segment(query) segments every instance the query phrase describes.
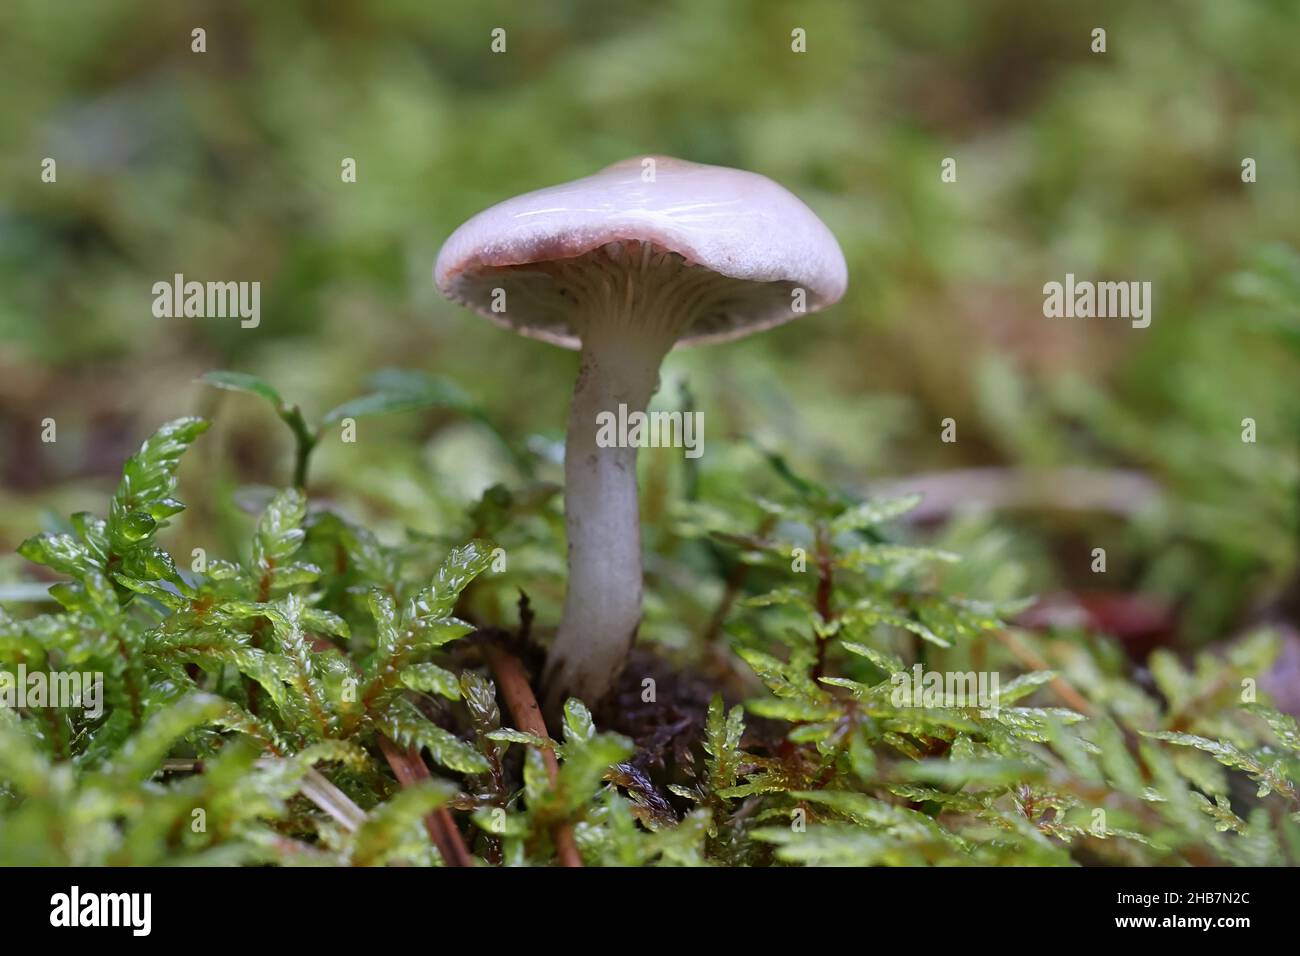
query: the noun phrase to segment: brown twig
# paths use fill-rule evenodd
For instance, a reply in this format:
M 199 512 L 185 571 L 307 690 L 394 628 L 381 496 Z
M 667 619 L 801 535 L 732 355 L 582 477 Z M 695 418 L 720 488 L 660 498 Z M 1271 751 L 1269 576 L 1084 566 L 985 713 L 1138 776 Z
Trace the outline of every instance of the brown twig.
M 425 816 L 426 827 L 446 866 L 473 866 L 473 860 L 447 807 L 441 807 Z M 411 747 L 404 752 L 386 736 L 380 735 L 378 739 L 380 748 L 402 787 L 409 787 L 432 777 L 420 755 L 418 749 Z
M 818 578 L 815 596 L 815 604 L 818 615 L 823 625 L 830 625 L 836 616 L 832 606 L 833 588 L 833 563 L 828 532 L 825 526 L 819 523 L 816 529 L 815 556 Z M 812 677 L 815 682 L 823 675 L 825 667 L 825 657 L 830 636 L 816 635 L 817 647 L 817 655 Z
M 1035 652 L 1026 646 L 1007 630 L 998 630 L 993 633 L 1003 645 L 1024 665 L 1034 671 L 1052 670 L 1051 665 Z M 1048 683 L 1063 701 L 1075 710 L 1089 717 L 1096 717 L 1098 713 L 1095 707 L 1088 701 L 1063 678 L 1056 676 Z
M 484 653 L 509 710 L 513 721 L 518 729 L 539 737 L 550 738 L 542 714 L 523 666 L 519 659 L 489 638 L 484 643 Z M 561 865 L 568 867 L 582 867 L 583 863 L 570 824 L 561 821 L 554 826 L 552 835 Z M 558 761 L 554 752 L 549 746 L 540 748 L 550 782 L 554 784 L 558 776 Z

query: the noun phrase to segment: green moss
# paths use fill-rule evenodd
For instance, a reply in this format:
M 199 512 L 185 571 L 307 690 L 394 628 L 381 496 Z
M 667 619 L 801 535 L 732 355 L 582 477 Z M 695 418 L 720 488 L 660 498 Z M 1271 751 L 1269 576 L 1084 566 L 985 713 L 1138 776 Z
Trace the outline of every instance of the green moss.
M 495 486 L 466 516 L 464 528 L 511 541 L 512 574 L 494 563 L 507 552 L 484 539 L 458 544 L 415 534 L 393 547 L 292 487 L 269 497 L 241 557 L 199 559 L 185 573 L 155 539 L 183 506 L 174 497 L 179 459 L 207 423 L 184 418 L 163 427 L 126 464 L 106 520 L 85 513 L 22 544 L 21 554 L 68 579 L 50 588 L 62 610 L 16 618 L 0 614 L 0 660 L 6 670 L 102 674 L 103 706 L 12 706 L 0 709 L 0 863 L 93 864 L 308 862 L 368 864 L 443 862 L 421 821 L 437 809 L 481 863 L 555 863 L 558 827 L 568 829 L 587 864 L 1275 864 L 1296 862 L 1300 736 L 1294 719 L 1254 701 L 1250 690 L 1277 650 L 1268 632 L 1237 645 L 1225 661 L 1205 655 L 1190 668 L 1163 651 L 1150 661 L 1158 697 L 1136 685 L 1101 642 L 1078 632 L 1034 633 L 1005 624 L 1026 602 L 975 600 L 944 585 L 957 554 L 907 541 L 895 526 L 917 499 L 861 501 L 814 483 L 777 456 L 761 456 L 751 479 L 772 495 L 682 501 L 671 522 L 680 558 L 706 592 L 725 591 L 722 632 L 675 655 L 680 665 L 713 657 L 749 695 L 728 707 L 716 694 L 686 747 L 651 774 L 646 743 L 599 725 L 581 701 L 570 700 L 556 740 L 504 726 L 490 670 L 475 648 L 511 623 L 489 617 L 560 544 L 549 496 Z M 384 758 L 385 742 L 419 750 L 434 765 L 433 777 L 401 788 Z M 669 686 L 641 698 L 651 706 L 674 706 Z M 376 412 L 414 406 L 370 398 Z M 545 753 L 558 756 L 558 774 L 548 773 Z M 524 636 L 503 635 L 526 656 Z M 277 392 L 252 389 L 287 409 Z

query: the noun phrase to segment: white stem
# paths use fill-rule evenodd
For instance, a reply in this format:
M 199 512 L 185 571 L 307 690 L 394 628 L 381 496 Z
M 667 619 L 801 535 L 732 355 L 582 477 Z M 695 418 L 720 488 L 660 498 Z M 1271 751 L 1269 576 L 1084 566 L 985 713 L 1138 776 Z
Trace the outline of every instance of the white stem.
M 606 412 L 618 417 L 621 404 L 628 414 L 644 411 L 657 386 L 659 366 L 673 339 L 663 333 L 614 322 L 612 329 L 593 329 L 584 338 L 581 365 L 575 387 L 568 426 L 565 459 L 565 505 L 569 574 L 563 615 L 548 659 L 545 680 L 547 713 L 557 716 L 567 696 L 576 696 L 593 706 L 609 691 L 625 663 L 640 622 L 642 598 L 642 564 L 635 447 L 601 447 L 597 445 L 598 416 Z

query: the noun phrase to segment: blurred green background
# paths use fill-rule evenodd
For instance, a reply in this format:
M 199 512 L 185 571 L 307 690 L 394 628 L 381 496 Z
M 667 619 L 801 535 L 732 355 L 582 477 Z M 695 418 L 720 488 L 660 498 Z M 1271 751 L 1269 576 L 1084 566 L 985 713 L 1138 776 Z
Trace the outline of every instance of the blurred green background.
M 932 516 L 991 576 L 1013 556 L 1021 569 L 1005 590 L 1122 596 L 1185 644 L 1225 638 L 1256 621 L 1294 622 L 1300 427 L 1300 56 L 1300 2 L 1179 0 L 1158 4 L 940 0 L 922 3 L 566 2 L 184 2 L 5 0 L 0 11 L 0 546 L 6 555 L 53 514 L 101 508 L 125 457 L 163 420 L 194 412 L 217 420 L 181 471 L 189 510 L 170 533 L 174 547 L 234 547 L 241 518 L 228 500 L 238 485 L 290 481 L 291 438 L 262 402 L 195 382 L 209 368 L 261 374 L 316 419 L 386 366 L 424 370 L 456 380 L 504 433 L 538 453 L 540 475 L 554 479 L 576 355 L 510 335 L 439 298 L 429 274 L 440 243 L 467 216 L 513 194 L 581 176 L 631 155 L 660 153 L 758 171 L 793 189 L 831 226 L 849 259 L 850 294 L 830 311 L 737 343 L 674 353 L 658 400 L 676 407 L 686 387 L 706 419 L 705 472 L 747 494 L 745 437 L 782 452 L 805 471 L 844 488 L 929 487 Z M 383 529 L 444 533 L 487 484 L 521 478 L 485 427 L 451 410 L 363 420 L 356 445 L 325 440 L 314 464 L 312 491 Z M 1044 319 L 1042 286 L 1070 272 L 1082 279 L 1152 281 L 1155 319 L 1144 331 L 1123 321 Z M 192 280 L 260 280 L 261 327 L 243 330 L 235 319 L 155 319 L 151 286 L 180 272 Z M 998 497 L 979 534 L 944 520 L 988 504 Z M 665 491 L 655 473 L 644 477 L 648 523 Z M 3 557 L 0 582 L 24 578 L 23 561 Z M 1105 578 L 1088 572 L 1092 547 L 1108 550 Z M 957 183 L 940 182 L 942 158 L 957 159 Z M 1092 28 L 1107 29 L 1107 53 L 1091 53 Z M 1241 182 L 1242 158 L 1257 160 L 1258 183 Z M 40 181 L 43 158 L 57 159 L 57 183 Z M 340 181 L 343 158 L 357 160 L 358 182 Z M 206 29 L 207 53 L 190 52 L 193 28 Z M 507 52 L 490 52 L 491 30 L 506 29 Z M 1244 417 L 1257 421 L 1258 442 L 1240 441 Z M 940 442 L 942 419 L 956 420 L 958 441 Z M 793 28 L 806 30 L 807 53 L 791 52 Z M 45 418 L 57 422 L 57 442 L 39 440 Z M 660 455 L 644 468 L 680 468 Z

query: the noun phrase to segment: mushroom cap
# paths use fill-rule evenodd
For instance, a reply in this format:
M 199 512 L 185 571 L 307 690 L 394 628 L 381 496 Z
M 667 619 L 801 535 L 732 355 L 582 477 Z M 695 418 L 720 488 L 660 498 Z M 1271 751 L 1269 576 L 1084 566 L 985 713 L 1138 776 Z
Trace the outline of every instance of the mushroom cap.
M 491 207 L 463 223 L 444 243 L 434 267 L 434 282 L 445 296 L 508 328 L 569 348 L 580 348 L 580 339 L 569 321 L 574 303 L 546 271 L 526 267 L 566 260 L 578 261 L 611 244 L 644 243 L 680 257 L 686 267 L 701 267 L 717 275 L 717 293 L 677 338 L 680 345 L 736 338 L 796 318 L 794 289 L 805 290 L 802 312 L 813 312 L 839 301 L 847 286 L 847 269 L 843 253 L 829 229 L 803 202 L 777 183 L 757 173 L 657 156 L 626 159 L 582 179 L 520 195 Z M 493 312 L 494 290 L 505 288 L 508 307 L 505 312 Z M 646 159 L 654 159 L 654 181 L 643 180 Z

